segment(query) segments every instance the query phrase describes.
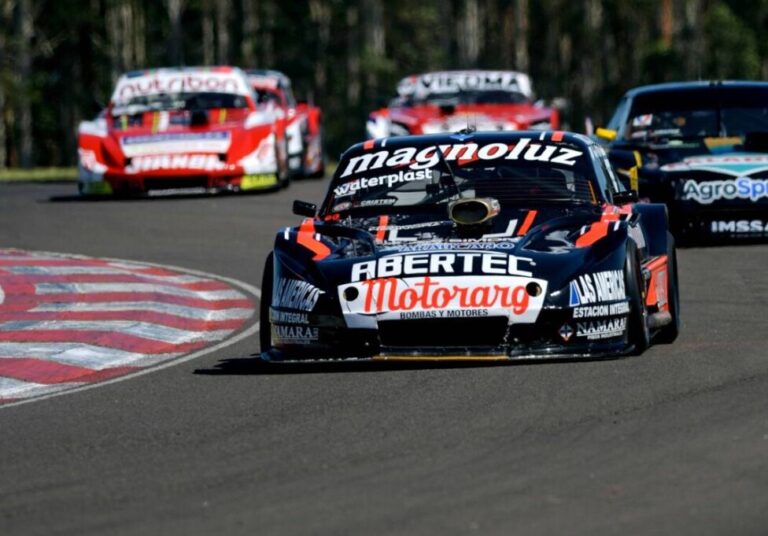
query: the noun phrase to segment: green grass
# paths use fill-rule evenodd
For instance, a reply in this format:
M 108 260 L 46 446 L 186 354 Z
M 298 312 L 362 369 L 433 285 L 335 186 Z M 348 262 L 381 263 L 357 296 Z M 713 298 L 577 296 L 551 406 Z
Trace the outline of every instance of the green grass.
M 16 168 L 0 170 L 0 182 L 8 182 L 69 181 L 75 181 L 77 178 L 77 167 L 40 167 L 38 168 L 24 169 Z

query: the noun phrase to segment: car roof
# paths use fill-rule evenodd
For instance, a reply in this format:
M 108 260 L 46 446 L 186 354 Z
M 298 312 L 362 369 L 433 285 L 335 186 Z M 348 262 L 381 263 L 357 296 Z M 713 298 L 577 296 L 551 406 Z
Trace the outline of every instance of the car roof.
M 129 71 L 119 77 L 115 85 L 110 102 L 115 103 L 137 95 L 145 95 L 176 91 L 189 87 L 192 92 L 218 89 L 224 92 L 247 96 L 252 95 L 252 90 L 243 71 L 237 67 L 227 66 L 197 66 L 193 67 L 167 67 Z M 203 81 L 208 83 L 203 90 L 201 86 Z M 198 81 L 192 86 L 191 81 Z
M 260 69 L 253 68 L 245 70 L 246 75 L 251 79 L 274 79 L 280 87 L 287 87 L 291 86 L 291 82 L 287 75 L 280 71 L 269 69 Z
M 224 65 L 216 66 L 187 66 L 163 67 L 144 69 L 139 69 L 128 71 L 122 74 L 120 78 L 134 78 L 152 75 L 194 73 L 212 72 L 215 73 L 227 73 L 240 72 L 240 68 Z
M 641 95 L 659 92 L 673 92 L 678 90 L 703 89 L 713 87 L 737 87 L 748 88 L 752 87 L 759 88 L 764 88 L 768 87 L 768 82 L 744 80 L 701 80 L 699 81 L 686 81 L 662 83 L 640 86 L 631 89 L 625 93 L 625 96 L 632 98 L 636 96 Z

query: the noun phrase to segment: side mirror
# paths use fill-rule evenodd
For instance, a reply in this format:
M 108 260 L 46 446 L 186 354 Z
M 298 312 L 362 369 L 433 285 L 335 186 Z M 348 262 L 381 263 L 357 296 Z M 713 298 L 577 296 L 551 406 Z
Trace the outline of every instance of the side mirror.
M 638 202 L 639 198 L 637 192 L 633 190 L 629 190 L 621 192 L 617 192 L 613 194 L 613 200 L 614 204 L 621 205 Z
M 316 216 L 317 208 L 315 204 L 299 200 L 295 200 L 293 203 L 292 212 L 296 215 L 309 217 L 313 218 Z
M 616 130 L 609 129 L 600 127 L 595 130 L 595 135 L 599 138 L 609 142 L 615 141 L 618 134 Z

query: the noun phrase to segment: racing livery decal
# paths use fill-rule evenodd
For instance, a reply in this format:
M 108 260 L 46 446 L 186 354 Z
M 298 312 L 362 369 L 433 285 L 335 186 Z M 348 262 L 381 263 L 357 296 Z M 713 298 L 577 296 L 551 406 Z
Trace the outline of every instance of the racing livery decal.
M 352 266 L 351 281 L 359 281 L 365 279 L 392 277 L 401 275 L 440 274 L 471 274 L 475 272 L 490 275 L 511 275 L 532 276 L 532 272 L 520 268 L 535 266 L 533 259 L 498 253 L 474 252 L 476 253 L 448 253 L 387 255 L 376 260 L 357 263 Z
M 755 234 L 759 235 L 768 234 L 768 221 L 756 219 L 752 220 L 717 220 L 710 223 L 712 233 L 715 234 L 723 233 L 728 234 Z
M 576 337 L 582 337 L 590 340 L 617 337 L 623 335 L 626 330 L 627 324 L 627 319 L 623 317 L 612 319 L 606 319 L 581 322 L 577 322 Z
M 546 281 L 519 277 L 489 276 L 459 276 L 455 277 L 427 276 L 422 278 L 402 278 L 390 277 L 366 280 L 356 284 L 345 285 L 339 288 L 344 313 L 370 315 L 375 314 L 403 319 L 416 318 L 447 318 L 496 315 L 509 317 L 516 323 L 535 322 L 543 300 L 541 292 L 536 296 L 530 296 L 526 286 L 531 283 L 539 284 L 541 290 L 546 288 Z
M 477 160 L 521 160 L 547 162 L 569 166 L 575 166 L 577 158 L 583 156 L 584 152 L 559 145 L 548 145 L 532 142 L 531 138 L 526 137 L 519 140 L 516 144 L 492 143 L 480 147 L 477 143 L 455 144 L 442 144 L 432 147 L 426 147 L 419 150 L 413 147 L 403 147 L 393 151 L 383 150 L 350 158 L 340 177 L 346 177 L 352 174 L 388 167 L 406 166 L 414 170 L 436 167 L 442 160 L 473 162 Z M 377 185 L 385 180 L 377 179 Z M 437 154 L 438 147 L 442 155 Z
M 754 202 L 764 198 L 768 198 L 768 179 L 752 179 L 745 177 L 741 177 L 735 180 L 722 180 L 706 181 L 686 180 L 682 187 L 682 200 L 688 200 L 707 205 L 719 200 L 731 200 L 738 199 L 749 200 Z
M 292 279 L 282 279 L 278 281 L 274 304 L 278 307 L 309 312 L 313 310 L 319 298 L 323 291 L 304 281 Z
M 582 275 L 570 283 L 570 297 L 569 304 L 573 307 L 581 305 L 593 304 L 623 300 L 626 298 L 624 275 L 620 270 L 610 270 L 595 273 Z

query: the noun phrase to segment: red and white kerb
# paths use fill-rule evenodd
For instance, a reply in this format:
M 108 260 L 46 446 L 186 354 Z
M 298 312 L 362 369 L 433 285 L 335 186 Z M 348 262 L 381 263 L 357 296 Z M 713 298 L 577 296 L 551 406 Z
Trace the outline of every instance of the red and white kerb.
M 221 281 L 149 265 L 101 259 L 0 249 L 0 404 L 66 390 L 128 374 L 184 355 L 220 341 L 242 327 L 254 313 L 254 304 L 246 294 Z

